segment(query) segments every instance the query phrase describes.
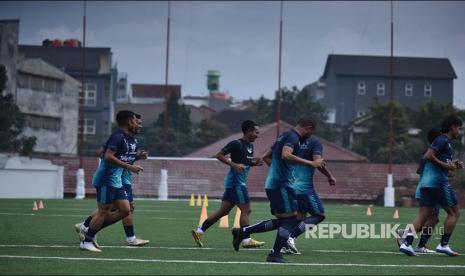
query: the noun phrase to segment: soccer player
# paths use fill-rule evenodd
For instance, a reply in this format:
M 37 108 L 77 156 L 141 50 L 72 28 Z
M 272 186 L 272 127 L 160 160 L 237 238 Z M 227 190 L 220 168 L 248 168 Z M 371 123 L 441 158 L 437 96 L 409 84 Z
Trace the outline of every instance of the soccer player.
M 280 135 L 271 150 L 267 151 L 263 158 L 265 162 L 272 162 L 266 179 L 265 188 L 267 196 L 270 202 L 271 213 L 278 219 L 267 220 L 248 227 L 236 228 L 232 229 L 233 239 L 233 247 L 237 252 L 239 249 L 239 245 L 243 237 L 255 233 L 270 231 L 270 229 L 277 229 L 277 235 L 273 247 L 266 260 L 269 262 L 274 262 L 283 263 L 288 262 L 282 257 L 281 248 L 285 246 L 292 230 L 298 225 L 297 214 L 297 199 L 294 188 L 293 169 L 295 164 L 301 164 L 318 168 L 324 166 L 324 161 L 321 159 L 312 161 L 301 158 L 296 155 L 301 143 L 311 136 L 314 130 L 315 124 L 314 120 L 309 118 L 303 118 L 298 121 L 296 127 Z
M 126 217 L 122 219 L 123 228 L 126 234 L 126 240 L 129 246 L 143 246 L 149 243 L 150 241 L 136 238 L 134 231 L 134 222 L 133 213 L 135 208 L 134 206 L 132 188 L 132 174 L 128 169 L 124 169 L 122 176 L 122 183 L 127 195 L 130 205 L 130 214 Z M 75 224 L 75 229 L 81 241 L 83 241 L 91 220 L 93 216 L 95 216 L 98 211 L 97 208 L 86 220 L 81 223 Z M 142 128 L 142 120 L 141 115 L 135 114 L 137 126 L 134 130 L 129 130 L 129 135 L 133 137 L 138 134 L 139 134 Z M 138 151 L 138 153 L 135 160 L 146 159 L 148 158 L 148 153 L 145 151 Z M 97 155 L 103 159 L 103 154 L 104 150 L 104 146 L 97 150 Z M 98 249 L 99 247 L 95 237 L 94 238 L 94 243 Z M 112 212 L 116 211 L 116 207 L 113 207 Z
M 84 239 L 80 244 L 80 249 L 95 252 L 101 252 L 101 250 L 93 243 L 95 236 L 101 229 L 114 223 L 129 215 L 130 211 L 130 205 L 127 196 L 127 194 L 122 185 L 122 174 L 124 169 L 130 170 L 131 172 L 138 173 L 144 169 L 137 165 L 132 165 L 136 158 L 137 154 L 137 140 L 129 134 L 131 132 L 136 133 L 137 123 L 135 113 L 127 110 L 122 110 L 116 115 L 116 119 L 119 129 L 114 133 L 110 137 L 105 144 L 104 149 L 104 157 L 96 171 L 93 178 L 93 185 L 97 191 L 98 210 L 91 220 Z M 111 211 L 114 206 L 118 209 L 112 213 Z
M 283 253 L 300 254 L 295 245 L 295 239 L 306 231 L 306 225 L 312 227 L 322 222 L 325 218 L 324 206 L 320 199 L 318 194 L 315 190 L 313 184 L 313 179 L 315 167 L 301 164 L 296 164 L 294 170 L 294 187 L 296 192 L 298 209 L 297 218 L 300 222 L 290 233 L 290 235 L 286 245 L 281 251 Z M 299 151 L 297 152 L 297 156 L 306 160 L 314 161 L 317 160 L 322 160 L 322 156 L 323 148 L 319 140 L 312 136 L 305 141 L 306 142 L 300 144 Z M 329 170 L 324 166 L 317 169 L 326 176 L 328 181 L 329 185 L 333 186 L 336 184 L 336 180 Z M 311 216 L 306 217 L 308 212 Z
M 421 236 L 417 246 L 415 249 L 415 252 L 420 253 L 435 253 L 435 251 L 427 248 L 426 245 L 428 241 L 432 234 L 432 232 L 436 225 L 438 224 L 439 220 L 440 205 L 436 204 L 433 209 L 432 213 L 428 217 L 426 222 L 421 231 Z M 427 134 L 427 138 L 430 146 L 436 138 L 441 135 L 441 130 L 434 128 L 429 130 Z M 402 229 L 397 230 L 398 235 L 396 240 L 399 247 L 405 242 L 405 236 L 406 232 Z M 426 160 L 423 157 L 420 161 L 419 166 L 417 170 L 417 174 L 422 175 L 423 173 Z M 420 187 L 418 184 L 416 191 L 416 198 L 418 202 L 420 199 Z
M 420 210 L 419 214 L 412 224 L 414 229 L 410 229 L 404 241 L 399 250 L 409 256 L 417 256 L 412 246 L 414 238 L 413 230 L 416 232 L 420 231 L 436 204 L 440 204 L 443 209 L 447 212 L 447 216 L 444 222 L 444 232 L 441 238 L 440 244 L 436 247 L 436 252 L 446 254 L 450 256 L 459 256 L 460 254 L 452 250 L 449 246 L 449 240 L 455 227 L 459 217 L 459 210 L 455 194 L 449 182 L 448 176 L 449 172 L 464 167 L 464 163 L 458 160 L 453 160 L 453 150 L 451 144 L 451 140 L 458 138 L 460 130 L 462 126 L 462 120 L 454 115 L 450 115 L 443 121 L 441 129 L 442 134 L 435 139 L 425 154 L 424 158 L 426 159 L 424 170 L 419 182 L 420 190 L 419 194 Z
M 247 188 L 247 179 L 251 166 L 260 166 L 264 163 L 258 158 L 254 158 L 254 150 L 253 143 L 259 135 L 259 130 L 258 126 L 254 121 L 246 120 L 240 125 L 243 133 L 242 138 L 230 142 L 221 150 L 216 155 L 217 159 L 230 167 L 230 169 L 224 180 L 225 192 L 224 192 L 220 208 L 212 214 L 195 230 L 191 231 L 192 236 L 199 247 L 203 247 L 203 238 L 206 230 L 215 223 L 222 217 L 228 214 L 235 205 L 241 210 L 240 224 L 243 228 L 249 225 L 249 216 L 251 212 L 250 205 L 250 201 Z M 244 236 L 241 242 L 243 248 L 256 248 L 264 245 L 264 242 L 260 242 L 252 239 L 248 236 Z M 227 159 L 226 155 L 230 155 L 231 159 Z

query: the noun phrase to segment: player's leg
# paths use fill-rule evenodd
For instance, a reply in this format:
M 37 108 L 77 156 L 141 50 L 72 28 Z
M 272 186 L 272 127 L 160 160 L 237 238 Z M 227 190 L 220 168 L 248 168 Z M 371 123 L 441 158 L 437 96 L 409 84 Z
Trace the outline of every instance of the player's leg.
M 432 236 L 433 230 L 438 223 L 439 221 L 439 214 L 440 206 L 436 205 L 433 209 L 432 213 L 428 216 L 427 220 L 421 231 L 421 236 L 419 240 L 419 242 L 416 248 L 415 247 L 415 252 L 420 253 L 434 253 L 435 251 L 427 248 L 426 245 L 431 236 Z
M 219 220 L 222 217 L 228 214 L 234 206 L 234 202 L 233 204 L 227 197 L 224 196 L 228 193 L 228 188 L 224 195 L 219 209 L 217 210 L 209 216 L 207 218 L 202 224 L 203 225 L 198 226 L 197 229 L 191 231 L 192 237 L 193 235 L 194 240 L 199 247 L 203 247 L 203 242 L 202 240 L 204 236 L 206 230 Z
M 136 237 L 134 229 L 134 213 L 135 207 L 133 197 L 132 189 L 132 185 L 123 185 L 123 187 L 126 193 L 129 202 L 130 208 L 130 210 L 129 215 L 122 219 L 122 222 L 124 230 L 126 235 L 126 239 L 129 246 L 143 246 L 149 243 L 149 240 L 145 240 L 137 238 Z
M 250 200 L 246 186 L 239 185 L 235 187 L 237 198 L 237 206 L 241 211 L 240 219 L 239 223 L 241 228 L 248 227 L 250 222 L 250 215 L 251 211 L 250 204 Z M 262 246 L 266 243 L 259 241 L 250 238 L 250 234 L 244 236 L 242 240 L 242 248 L 257 248 Z
M 437 247 L 435 252 L 444 253 L 450 256 L 459 256 L 460 254 L 452 250 L 449 246 L 449 241 L 452 234 L 454 230 L 460 215 L 459 209 L 457 204 L 457 200 L 455 194 L 450 185 L 445 185 L 441 188 L 439 188 L 439 200 L 441 205 L 446 212 L 447 216 L 444 222 L 444 232 L 441 238 L 441 242 Z

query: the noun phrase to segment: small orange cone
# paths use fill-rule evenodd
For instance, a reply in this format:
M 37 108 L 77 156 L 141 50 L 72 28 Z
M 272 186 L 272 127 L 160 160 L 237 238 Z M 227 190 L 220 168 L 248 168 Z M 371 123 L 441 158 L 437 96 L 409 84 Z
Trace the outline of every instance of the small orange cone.
M 235 216 L 233 227 L 236 228 L 240 228 L 240 220 L 241 212 L 240 208 L 237 208 L 237 210 Z
M 393 219 L 399 219 L 399 216 L 398 209 L 395 209 L 394 216 L 393 214 Z
M 39 208 L 40 209 L 44 209 L 43 201 L 41 200 L 40 200 L 38 209 Z
M 206 194 L 205 193 L 203 203 L 207 208 L 208 206 L 208 198 Z
M 203 222 L 207 219 L 208 215 L 207 212 L 207 208 L 204 204 L 202 207 L 198 225 L 201 226 Z
M 221 217 L 219 224 L 219 228 L 229 228 L 229 224 L 228 215 L 224 215 L 226 216 Z
M 202 206 L 202 203 L 201 196 L 202 195 L 198 194 L 196 205 L 197 206 Z
M 368 216 L 372 216 L 372 212 L 371 207 L 368 207 L 366 214 Z
M 194 194 L 191 194 L 190 201 L 189 202 L 189 206 L 195 206 L 195 199 Z
M 37 202 L 35 200 L 33 204 L 33 209 L 31 210 L 36 211 L 38 210 Z

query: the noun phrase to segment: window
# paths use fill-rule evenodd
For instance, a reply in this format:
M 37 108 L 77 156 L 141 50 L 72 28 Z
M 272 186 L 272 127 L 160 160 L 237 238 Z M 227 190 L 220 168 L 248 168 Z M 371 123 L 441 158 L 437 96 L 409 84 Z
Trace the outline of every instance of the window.
M 43 79 L 41 77 L 33 75 L 31 75 L 30 78 L 30 84 L 31 84 L 30 88 L 33 90 L 42 91 L 43 87 Z
M 358 95 L 365 95 L 366 93 L 366 83 L 364 82 L 359 82 L 358 85 Z
M 96 125 L 95 127 L 96 121 L 93 119 L 84 119 L 83 123 L 84 121 L 83 127 L 81 123 L 79 126 L 78 132 L 82 134 L 82 129 L 84 129 L 84 132 L 83 133 L 86 134 L 95 135 L 96 131 Z
M 45 79 L 44 80 L 44 91 L 51 92 L 59 92 L 59 91 L 58 87 L 60 86 L 60 82 L 57 80 L 49 78 Z
M 84 107 L 85 106 L 96 106 L 97 98 L 97 85 L 94 83 L 86 83 L 85 86 L 84 97 L 81 96 L 83 96 L 82 94 L 80 95 L 81 99 L 79 100 L 83 100 Z
M 384 96 L 385 94 L 385 83 L 377 83 L 377 95 L 380 96 Z
M 405 96 L 413 96 L 413 84 L 411 83 L 406 83 L 405 86 Z
M 360 117 L 362 117 L 366 115 L 366 111 L 364 110 L 358 110 L 357 113 L 357 118 Z
M 430 84 L 425 84 L 424 87 L 424 97 L 432 97 L 432 85 Z
M 61 119 L 57 118 L 44 116 L 36 115 L 25 115 L 25 125 L 28 127 L 35 129 L 42 129 L 55 131 L 59 131 L 61 127 Z
M 17 75 L 17 85 L 22 88 L 30 88 L 30 79 L 29 75 L 23 74 L 21 73 Z

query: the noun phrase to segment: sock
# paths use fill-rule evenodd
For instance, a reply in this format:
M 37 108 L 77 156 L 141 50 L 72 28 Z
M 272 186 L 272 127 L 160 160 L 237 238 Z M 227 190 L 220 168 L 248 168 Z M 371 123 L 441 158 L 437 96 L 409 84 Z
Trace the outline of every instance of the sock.
M 214 224 L 214 222 L 210 222 L 207 218 L 203 223 L 201 227 L 199 228 L 204 232 L 210 227 Z
M 95 236 L 98 231 L 96 231 L 90 227 L 89 227 L 87 232 L 85 236 L 85 242 L 92 242 L 92 240 L 93 240 Z
M 411 246 L 413 242 L 414 238 L 414 235 L 412 233 L 408 233 L 406 238 L 405 239 L 405 243 L 407 246 Z
M 268 220 L 249 226 L 242 228 L 243 234 L 242 232 L 243 237 L 250 237 L 250 234 L 257 233 L 259 233 L 271 231 L 277 229 L 281 224 L 281 222 L 277 219 L 271 219 L 273 220 Z
M 250 237 L 250 233 L 246 233 L 248 234 L 243 235 L 243 239 L 249 239 Z M 249 225 L 245 225 L 241 226 L 241 229 L 247 227 L 251 226 Z
M 441 238 L 441 242 L 440 242 L 443 247 L 448 245 L 451 234 L 452 233 L 444 233 Z
M 124 230 L 126 234 L 126 236 L 127 238 L 135 236 L 134 231 L 134 226 L 132 225 L 126 225 L 128 226 L 124 226 Z
M 298 224 L 298 220 L 294 217 L 289 217 L 291 218 L 277 219 L 281 221 L 281 225 L 278 229 L 277 234 L 274 245 L 273 246 L 273 251 L 271 251 L 275 254 L 279 254 L 282 248 L 285 246 L 288 239 L 290 235 L 290 230 L 294 228 Z
M 426 244 L 431 236 L 430 231 L 429 231 L 431 228 L 424 227 L 422 231 L 422 232 L 418 245 L 418 247 L 425 247 Z
M 88 228 L 92 219 L 92 216 L 89 216 L 83 223 L 83 225 L 87 228 Z
M 311 225 L 310 229 L 321 222 L 325 219 L 325 216 L 319 215 L 313 215 L 308 217 L 307 217 L 302 221 L 300 221 L 296 227 L 291 231 L 290 235 L 292 238 L 296 238 L 306 231 L 306 225 Z

